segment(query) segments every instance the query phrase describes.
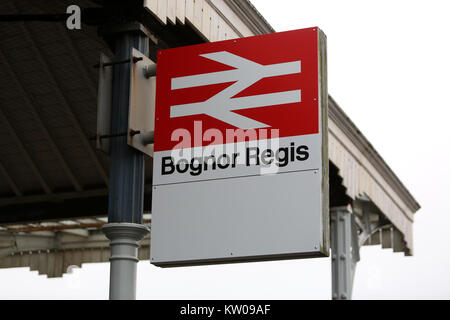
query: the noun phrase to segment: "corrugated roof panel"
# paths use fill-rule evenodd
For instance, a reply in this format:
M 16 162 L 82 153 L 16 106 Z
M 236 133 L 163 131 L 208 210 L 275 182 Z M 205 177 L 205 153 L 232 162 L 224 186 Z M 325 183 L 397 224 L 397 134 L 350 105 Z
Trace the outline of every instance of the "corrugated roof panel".
M 19 152 L 15 154 L 1 155 L 1 159 L 2 163 L 7 170 L 11 177 L 14 177 L 15 182 L 23 193 L 34 191 L 41 191 L 42 189 L 38 181 L 35 177 L 33 172 L 30 167 L 28 163 Z
M 0 47 L 7 61 L 0 61 L 3 71 L 7 68 L 19 78 L 20 84 L 26 92 L 35 109 L 30 108 L 13 79 L 2 78 L 0 82 L 1 108 L 14 126 L 16 132 L 45 181 L 53 189 L 67 189 L 73 187 L 66 170 L 58 155 L 62 156 L 70 171 L 74 173 L 80 184 L 101 184 L 102 180 L 97 169 L 86 152 L 86 144 L 80 139 L 85 139 L 73 126 L 72 111 L 80 121 L 87 136 L 89 131 L 95 132 L 96 116 L 90 111 L 96 109 L 96 77 L 97 70 L 91 67 L 98 61 L 99 49 L 104 44 L 98 39 L 95 28 L 88 28 L 92 34 L 88 35 L 85 30 L 68 35 L 65 39 L 61 39 L 61 34 L 54 30 L 58 28 L 64 28 L 64 24 L 27 22 L 29 23 L 8 25 L 0 30 Z M 14 177 L 16 183 L 26 192 L 43 192 L 42 187 L 28 161 L 21 159 L 19 161 L 12 159 L 23 156 L 14 144 L 9 143 L 0 137 L 2 163 Z M 26 10 L 31 10 L 35 13 L 41 11 L 43 5 L 42 1 L 15 1 L 14 4 L 0 4 L 0 10 L 11 12 Z M 82 63 L 87 64 L 85 72 L 91 80 L 89 84 L 80 75 L 79 67 L 74 62 L 74 51 L 83 51 Z M 67 7 L 63 1 L 54 1 L 54 9 Z M 52 147 L 48 136 L 43 136 L 43 130 L 48 130 L 54 144 Z M 97 155 L 104 167 L 107 159 L 102 155 Z M 54 81 L 42 81 L 43 77 L 53 77 Z M 83 43 L 86 48 L 79 48 L 78 43 Z M 90 96 L 85 95 L 90 84 Z M 4 192 L 3 184 L 0 184 L 0 192 Z M 89 0 L 83 4 L 90 6 Z
M 22 33 L 16 28 L 0 28 L 0 37 L 2 40 L 2 46 L 4 47 L 8 47 L 9 49 L 13 49 L 19 47 L 23 47 L 23 42 L 22 42 L 18 40 L 22 38 Z
M 11 81 L 4 73 L 0 78 L 0 92 L 2 92 L 2 101 L 0 101 L 1 105 L 8 105 L 10 100 L 17 100 L 19 99 L 23 101 L 23 99 L 20 94 L 16 91 L 14 90 L 10 90 L 11 88 Z M 0 60 L 0 67 L 2 70 L 6 70 L 5 69 Z

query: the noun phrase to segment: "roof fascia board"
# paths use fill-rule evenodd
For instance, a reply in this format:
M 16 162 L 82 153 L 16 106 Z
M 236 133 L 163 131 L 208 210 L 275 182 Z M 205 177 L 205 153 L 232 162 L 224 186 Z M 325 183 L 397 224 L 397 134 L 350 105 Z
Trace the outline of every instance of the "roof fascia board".
M 240 19 L 253 33 L 255 35 L 271 33 L 276 32 L 252 4 L 247 0 L 222 0 L 227 6 L 233 10 L 233 11 Z M 209 0 L 213 2 L 218 2 L 213 0 Z

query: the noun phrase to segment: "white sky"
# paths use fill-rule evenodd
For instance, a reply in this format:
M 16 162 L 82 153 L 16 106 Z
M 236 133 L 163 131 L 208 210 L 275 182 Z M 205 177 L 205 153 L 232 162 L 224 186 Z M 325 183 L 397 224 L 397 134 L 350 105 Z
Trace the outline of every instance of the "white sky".
M 276 31 L 318 26 L 327 34 L 328 51 L 329 92 L 341 107 L 360 129 L 423 207 L 416 215 L 414 227 L 414 257 L 407 257 L 378 246 L 361 248 L 361 260 L 356 271 L 353 299 L 379 299 L 450 298 L 450 255 L 447 248 L 450 219 L 450 168 L 450 157 L 448 121 L 450 114 L 447 96 L 450 68 L 450 44 L 448 36 L 450 29 L 450 2 L 446 0 L 412 1 L 401 0 L 353 1 L 347 0 L 333 1 L 251 0 Z M 147 260 L 138 264 L 138 299 L 329 299 L 331 295 L 331 267 L 329 258 L 168 269 L 155 268 Z M 109 264 L 87 264 L 60 279 L 49 279 L 25 268 L 0 270 L 0 299 L 20 298 L 57 299 L 108 299 Z

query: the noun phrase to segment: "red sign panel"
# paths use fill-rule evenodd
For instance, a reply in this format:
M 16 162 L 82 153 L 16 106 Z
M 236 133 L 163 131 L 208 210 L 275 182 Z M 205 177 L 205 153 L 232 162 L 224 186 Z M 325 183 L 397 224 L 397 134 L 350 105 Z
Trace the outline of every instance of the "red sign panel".
M 279 129 L 279 138 L 319 133 L 318 42 L 318 28 L 304 29 L 184 47 L 158 51 L 157 88 L 155 118 L 155 152 L 177 148 L 179 141 L 171 135 L 178 129 L 186 129 L 194 138 L 195 124 L 201 122 L 203 132 L 209 129 L 219 130 L 225 138 L 227 129 L 255 130 L 258 134 L 260 129 Z M 203 139 L 192 139 L 192 147 L 203 146 L 212 143 Z

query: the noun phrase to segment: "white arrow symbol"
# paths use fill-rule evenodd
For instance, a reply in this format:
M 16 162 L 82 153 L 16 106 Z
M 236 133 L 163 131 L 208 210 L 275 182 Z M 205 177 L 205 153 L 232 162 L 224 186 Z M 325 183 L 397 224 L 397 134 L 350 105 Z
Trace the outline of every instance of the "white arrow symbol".
M 267 65 L 262 65 L 225 51 L 199 55 L 214 61 L 236 68 L 232 70 L 201 74 L 176 78 L 172 78 L 171 88 L 173 90 L 236 81 L 235 83 L 223 90 L 204 102 L 191 103 L 171 106 L 170 118 L 201 114 L 205 114 L 225 122 L 242 129 L 251 129 L 269 127 L 268 125 L 232 112 L 232 110 L 236 110 L 285 104 L 290 103 L 301 102 L 301 90 L 296 90 L 234 98 L 230 98 L 264 78 L 299 73 L 301 72 L 301 61 L 297 61 Z

